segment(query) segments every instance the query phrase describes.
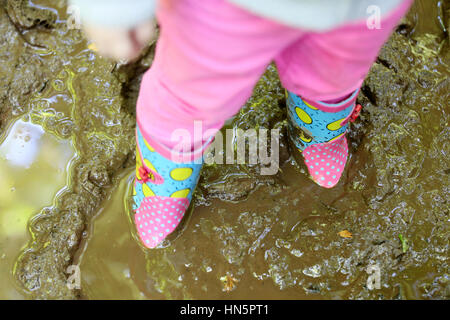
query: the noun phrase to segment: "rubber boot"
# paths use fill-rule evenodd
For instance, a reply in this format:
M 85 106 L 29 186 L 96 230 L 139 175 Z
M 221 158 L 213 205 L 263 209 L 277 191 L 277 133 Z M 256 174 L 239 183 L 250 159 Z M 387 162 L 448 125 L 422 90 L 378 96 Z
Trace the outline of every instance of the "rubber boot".
M 134 207 L 133 206 L 135 226 L 140 239 L 144 246 L 148 248 L 153 248 L 157 246 L 171 233 L 176 229 L 182 219 L 190 204 L 194 190 L 198 182 L 203 160 L 186 163 L 180 163 L 172 161 L 158 153 L 144 138 L 138 126 L 136 132 L 137 147 L 136 158 L 137 163 L 136 168 L 136 176 L 133 193 Z
M 332 188 L 338 183 L 343 172 L 348 158 L 348 146 L 346 135 L 349 121 L 355 121 L 359 114 L 361 106 L 355 104 L 359 89 L 349 97 L 340 103 L 332 104 L 316 101 L 309 101 L 287 91 L 288 126 L 290 139 L 298 150 L 302 155 L 306 166 L 313 180 L 319 185 L 326 188 Z

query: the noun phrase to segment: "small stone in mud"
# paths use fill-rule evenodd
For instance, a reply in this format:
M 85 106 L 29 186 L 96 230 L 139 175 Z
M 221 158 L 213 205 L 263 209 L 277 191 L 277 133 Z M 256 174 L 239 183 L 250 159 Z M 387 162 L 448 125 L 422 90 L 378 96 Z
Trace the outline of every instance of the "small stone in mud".
M 106 185 L 110 184 L 110 177 L 104 166 L 95 166 L 90 170 L 89 175 L 89 181 L 100 187 L 106 186 Z

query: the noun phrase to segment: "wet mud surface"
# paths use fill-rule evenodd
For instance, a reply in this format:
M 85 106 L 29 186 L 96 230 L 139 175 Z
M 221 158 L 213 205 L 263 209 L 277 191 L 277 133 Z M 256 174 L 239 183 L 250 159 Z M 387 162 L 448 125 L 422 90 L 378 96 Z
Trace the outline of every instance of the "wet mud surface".
M 6 213 L 3 186 L 0 207 L 0 278 L 0 297 L 87 299 L 243 298 L 292 299 L 446 299 L 450 298 L 449 265 L 449 134 L 450 68 L 449 37 L 450 7 L 446 1 L 418 0 L 384 47 L 365 82 L 359 98 L 364 110 L 350 132 L 350 159 L 343 177 L 336 188 L 321 189 L 309 179 L 303 166 L 296 164 L 286 139 L 284 94 L 274 68 L 270 67 L 257 86 L 252 97 L 238 115 L 227 123 L 228 128 L 281 128 L 280 172 L 273 176 L 260 176 L 258 165 L 210 165 L 204 167 L 192 210 L 177 232 L 159 249 L 145 250 L 136 242 L 127 208 L 134 163 L 134 104 L 141 74 L 152 62 L 152 47 L 135 64 L 119 66 L 96 55 L 78 30 L 67 30 L 64 1 L 2 1 L 0 7 L 0 142 L 2 147 L 17 121 L 29 122 L 41 128 L 56 141 L 70 146 L 74 155 L 63 178 L 24 216 L 28 223 L 16 223 L 17 246 L 13 248 L 6 247 L 14 215 Z M 72 265 L 80 266 L 81 290 L 67 287 L 67 268 Z M 380 289 L 369 290 L 367 267 L 375 265 L 380 269 Z M 17 179 L 16 185 L 31 188 L 29 182 Z M 16 204 L 20 197 L 16 193 L 9 203 Z M 342 237 L 344 229 L 352 234 L 351 238 Z M 34 180 L 45 181 L 45 177 L 29 176 Z

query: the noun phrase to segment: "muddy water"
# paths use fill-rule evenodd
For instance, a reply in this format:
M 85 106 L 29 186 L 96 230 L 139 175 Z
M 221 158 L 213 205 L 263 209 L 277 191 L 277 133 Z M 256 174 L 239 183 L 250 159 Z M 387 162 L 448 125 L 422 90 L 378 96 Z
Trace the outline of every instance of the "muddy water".
M 410 299 L 449 298 L 450 289 L 448 269 L 449 248 L 448 173 L 448 137 L 449 85 L 448 16 L 442 2 L 418 2 L 382 51 L 363 87 L 363 92 L 359 98 L 365 109 L 360 121 L 353 126 L 349 165 L 340 184 L 332 190 L 321 189 L 309 180 L 302 165 L 298 166 L 283 143 L 281 153 L 287 156 L 278 175 L 262 179 L 256 167 L 247 166 L 205 167 L 195 201 L 196 207 L 164 249 L 143 250 L 129 234 L 134 228 L 129 222 L 123 200 L 127 198 L 126 177 L 122 181 L 96 220 L 81 257 L 82 285 L 84 298 L 177 298 L 200 299 L 243 298 L 294 299 L 320 298 L 333 299 L 361 298 Z M 284 128 L 284 109 L 281 89 L 271 68 L 255 90 L 255 95 L 232 122 L 232 126 L 245 129 L 259 126 Z M 380 269 L 380 288 L 372 291 L 368 289 L 369 265 Z M 421 17 L 427 12 L 435 14 L 436 20 L 428 24 Z M 338 233 L 349 229 L 353 238 L 343 238 Z M 232 280 L 225 284 L 222 280 L 228 276 Z
M 209 206 L 197 206 L 179 231 L 165 244 L 166 248 L 149 251 L 142 248 L 134 238 L 132 222 L 127 214 L 127 204 L 133 172 L 129 172 L 120 181 L 116 189 L 106 201 L 102 210 L 96 218 L 81 255 L 75 260 L 80 262 L 83 293 L 86 298 L 94 299 L 193 298 L 215 299 L 228 298 L 320 298 L 319 294 L 308 296 L 303 292 L 292 290 L 281 291 L 271 280 L 259 281 L 239 273 L 243 271 L 223 261 L 221 246 L 224 240 L 233 240 L 233 230 L 241 241 L 246 237 L 246 232 L 242 225 L 243 221 L 251 219 L 250 211 L 257 212 L 271 212 L 273 203 L 279 200 L 276 194 L 270 195 L 270 191 L 267 187 L 260 191 L 268 193 L 269 203 L 257 206 L 256 202 L 261 201 L 260 195 L 256 193 L 238 207 L 234 204 L 216 200 Z M 258 234 L 253 243 L 245 243 L 247 251 L 252 255 L 257 253 L 267 234 L 277 229 L 276 222 L 277 218 L 272 217 L 275 227 L 265 224 L 262 235 Z M 210 240 L 218 233 L 213 231 L 213 225 L 222 224 L 226 221 L 222 227 L 230 228 L 230 238 L 214 243 Z M 233 291 L 227 292 L 220 278 L 228 274 L 238 281 Z M 290 229 L 300 220 L 308 217 L 295 216 L 285 221 Z M 229 259 L 243 259 L 234 256 L 233 247 L 229 246 Z M 304 254 L 292 247 L 291 254 L 295 257 Z M 291 176 L 293 167 L 287 165 L 286 177 Z M 262 293 L 259 285 L 265 285 Z M 268 214 L 266 220 L 271 221 Z M 296 206 L 291 204 L 291 210 Z
M 98 223 L 92 224 L 88 231 L 89 243 L 89 250 L 81 250 L 73 261 L 82 268 L 82 282 L 83 294 L 91 298 L 106 299 L 139 299 L 144 297 L 132 278 L 130 269 L 136 266 L 142 268 L 141 264 L 133 264 L 133 261 L 145 259 L 144 254 L 136 242 L 132 240 L 126 210 L 126 196 L 129 185 L 133 178 L 134 170 L 123 173 L 120 181 L 112 194 L 105 199 L 104 205 L 95 219 Z M 80 247 L 86 248 L 86 239 Z M 91 239 L 92 234 L 100 235 Z
M 151 48 L 138 62 L 120 68 L 90 51 L 79 30 L 67 30 L 64 1 L 16 1 L 1 1 L 0 16 L 0 87 L 8 89 L 0 91 L 0 132 L 5 133 L 14 117 L 27 115 L 47 132 L 72 141 L 78 156 L 69 169 L 70 182 L 64 193 L 50 192 L 47 210 L 34 209 L 34 218 L 28 223 L 32 239 L 16 262 L 15 275 L 20 293 L 29 298 L 157 298 L 298 298 L 445 299 L 450 297 L 449 259 L 449 127 L 450 75 L 449 33 L 450 9 L 447 1 L 419 0 L 382 50 L 364 84 L 359 99 L 364 111 L 350 132 L 350 161 L 343 178 L 336 188 L 329 190 L 318 187 L 308 178 L 304 167 L 296 163 L 286 140 L 284 94 L 273 66 L 264 75 L 247 104 L 228 126 L 235 128 L 281 128 L 280 172 L 274 176 L 260 176 L 258 165 L 205 166 L 194 200 L 193 210 L 175 235 L 161 249 L 145 250 L 135 241 L 126 206 L 134 160 L 134 105 L 141 74 L 152 62 Z M 81 290 L 68 290 L 66 268 L 73 263 L 81 267 Z M 380 268 L 380 289 L 370 291 L 367 286 L 367 266 Z M 344 230 L 351 232 L 353 238 L 342 238 L 338 233 Z
M 0 88 L 0 129 L 2 133 L 8 128 L 13 118 L 26 116 L 49 133 L 72 142 L 77 155 L 68 170 L 70 180 L 65 191 L 53 198 L 48 207 L 34 212 L 28 226 L 31 240 L 16 261 L 14 275 L 24 295 L 29 298 L 59 298 L 72 299 L 78 296 L 78 291 L 67 288 L 67 270 L 82 238 L 87 225 L 107 193 L 113 177 L 134 161 L 133 129 L 135 121 L 131 113 L 127 112 L 130 98 L 121 94 L 124 82 L 133 83 L 133 77 L 124 72 L 119 72 L 113 62 L 101 59 L 90 49 L 80 30 L 68 28 L 65 1 L 44 0 L 31 2 L 27 0 L 0 1 Z M 138 68 L 146 59 L 142 59 L 134 68 Z M 49 193 L 47 197 L 54 197 L 55 193 Z
M 57 194 L 63 191 L 67 182 L 67 170 L 70 161 L 75 155 L 70 141 L 59 139 L 43 130 L 40 126 L 21 120 L 17 120 L 6 133 L 6 137 L 0 138 L 0 267 L 0 297 L 6 299 L 15 299 L 24 297 L 22 293 L 18 288 L 12 273 L 15 261 L 26 244 L 30 240 L 27 227 L 29 219 L 45 206 L 51 206 L 54 198 Z

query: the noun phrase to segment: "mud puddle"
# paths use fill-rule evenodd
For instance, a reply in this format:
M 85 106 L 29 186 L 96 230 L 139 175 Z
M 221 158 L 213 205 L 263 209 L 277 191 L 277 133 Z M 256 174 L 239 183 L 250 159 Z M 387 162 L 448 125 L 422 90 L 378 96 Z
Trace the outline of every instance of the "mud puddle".
M 74 156 L 74 151 L 70 141 L 59 139 L 51 134 L 44 131 L 42 127 L 22 120 L 17 120 L 6 133 L 5 137 L 0 137 L 0 271 L 0 298 L 5 299 L 17 299 L 24 298 L 23 293 L 18 289 L 16 281 L 13 276 L 13 270 L 14 264 L 21 251 L 30 239 L 27 226 L 30 218 L 46 206 L 52 206 L 57 194 L 63 192 L 68 181 L 67 170 L 71 160 Z
M 125 203 L 131 181 L 134 177 L 134 170 L 124 172 L 115 189 L 105 200 L 103 206 L 98 213 L 88 231 L 87 238 L 82 242 L 80 251 L 73 261 L 81 267 L 81 285 L 84 298 L 97 299 L 140 299 L 145 298 L 135 283 L 135 275 L 132 271 L 135 267 L 142 268 L 145 260 L 143 252 L 132 238 Z
M 95 223 L 81 261 L 82 287 L 86 298 L 106 298 L 203 299 L 239 298 L 286 299 L 419 299 L 448 298 L 450 290 L 448 269 L 449 247 L 448 174 L 448 111 L 449 89 L 448 9 L 442 1 L 429 2 L 418 1 L 383 49 L 364 85 L 359 100 L 364 109 L 360 120 L 352 126 L 349 163 L 340 184 L 331 190 L 319 188 L 308 178 L 302 165 L 296 165 L 283 138 L 281 149 L 281 170 L 276 176 L 262 178 L 253 166 L 205 166 L 195 200 L 195 208 L 183 226 L 165 248 L 143 251 L 127 233 L 133 229 L 124 210 L 112 209 L 107 205 Z M 231 123 L 234 128 L 284 128 L 285 111 L 282 91 L 274 68 L 270 68 L 255 89 L 254 95 Z M 369 267 L 380 271 L 380 287 L 376 290 L 369 289 Z M 113 203 L 120 203 L 125 195 L 124 180 L 113 196 Z M 437 17 L 432 23 L 423 21 L 427 13 Z M 340 237 L 341 230 L 349 232 L 351 237 Z
M 218 244 L 211 239 L 214 235 L 213 225 L 221 225 L 225 218 L 228 222 L 224 227 L 235 229 L 237 240 L 231 233 L 229 238 L 222 241 L 245 240 L 245 231 L 239 226 L 231 225 L 232 221 L 240 221 L 249 215 L 245 210 L 256 212 L 263 210 L 271 211 L 276 199 L 268 194 L 268 202 L 261 206 L 261 198 L 257 195 L 238 206 L 217 199 L 212 206 L 199 206 L 185 218 L 182 226 L 161 249 L 145 250 L 133 237 L 133 225 L 127 214 L 128 210 L 127 201 L 134 172 L 128 172 L 120 181 L 111 196 L 106 201 L 98 216 L 94 220 L 89 235 L 83 245 L 84 251 L 75 259 L 80 262 L 82 291 L 85 299 L 160 299 L 164 298 L 218 299 L 282 298 L 286 299 L 315 298 L 320 296 L 308 296 L 299 290 L 296 295 L 292 290 L 280 292 L 270 279 L 270 275 L 252 275 L 242 267 L 228 266 L 221 256 L 223 249 L 221 240 Z M 271 227 L 265 226 L 264 230 L 248 249 L 251 257 L 264 246 L 263 240 Z M 232 245 L 228 247 L 228 259 L 242 259 L 234 255 Z M 228 288 L 223 277 L 235 278 L 235 284 Z M 299 217 L 295 215 L 288 219 L 291 228 L 298 222 Z M 301 252 L 291 249 L 294 255 L 301 256 Z M 267 278 L 261 284 L 257 277 Z M 260 292 L 263 285 L 265 292 Z M 288 171 L 294 170 L 290 167 Z
M 144 251 L 134 239 L 125 203 L 134 164 L 134 108 L 141 74 L 152 64 L 152 48 L 136 63 L 120 68 L 92 52 L 80 31 L 67 29 L 64 1 L 6 0 L 0 10 L 0 65 L 0 108 L 0 135 L 6 135 L 12 119 L 25 115 L 49 133 L 73 142 L 78 158 L 71 162 L 67 190 L 58 194 L 65 181 L 46 191 L 46 201 L 39 204 L 23 219 L 16 253 L 30 239 L 19 258 L 11 257 L 19 292 L 9 288 L 5 294 L 30 298 L 124 298 L 147 299 L 170 298 L 239 298 L 446 299 L 450 298 L 449 251 L 449 126 L 450 76 L 449 32 L 450 12 L 448 1 L 418 0 L 384 47 L 366 80 L 359 98 L 364 110 L 349 134 L 350 160 L 341 183 L 331 190 L 319 188 L 307 176 L 304 167 L 296 165 L 286 142 L 284 95 L 275 69 L 271 66 L 256 87 L 253 96 L 230 124 L 233 128 L 277 128 L 281 129 L 280 172 L 274 176 L 260 177 L 258 165 L 205 166 L 194 199 L 194 210 L 164 248 Z M 75 264 L 81 267 L 81 290 L 67 289 L 67 267 Z M 367 285 L 369 265 L 380 268 L 380 289 L 370 291 Z M 3 197 L 15 198 L 14 205 L 24 204 L 1 180 Z M 0 269 L 0 279 L 10 279 L 11 270 Z M 338 233 L 346 230 L 353 235 L 344 239 Z

